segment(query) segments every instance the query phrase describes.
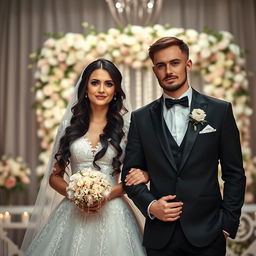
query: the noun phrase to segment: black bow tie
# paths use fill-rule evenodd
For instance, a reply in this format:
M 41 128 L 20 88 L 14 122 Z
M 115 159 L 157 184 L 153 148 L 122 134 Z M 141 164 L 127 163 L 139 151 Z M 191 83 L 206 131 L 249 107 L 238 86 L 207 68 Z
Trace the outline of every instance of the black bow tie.
M 168 109 L 172 107 L 176 104 L 177 104 L 181 105 L 185 107 L 189 107 L 188 98 L 186 95 L 185 97 L 183 97 L 180 99 L 174 99 L 166 98 L 165 101 L 166 108 Z

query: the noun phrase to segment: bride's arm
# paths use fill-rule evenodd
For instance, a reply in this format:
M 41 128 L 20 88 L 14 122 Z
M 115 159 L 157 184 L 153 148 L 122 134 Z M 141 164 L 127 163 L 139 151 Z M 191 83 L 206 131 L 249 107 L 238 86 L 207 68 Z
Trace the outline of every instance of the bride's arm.
M 132 168 L 126 178 L 126 183 L 129 187 L 131 185 L 135 185 L 143 183 L 148 183 L 149 179 L 148 173 L 139 169 L 133 168 Z M 111 191 L 107 199 L 109 200 L 114 199 L 114 198 L 123 196 L 125 193 L 125 192 L 123 188 L 122 183 L 118 183 L 117 185 L 113 186 Z
M 57 163 L 54 165 L 54 169 L 51 175 L 50 174 L 49 182 L 50 186 L 55 190 L 62 195 L 66 197 L 67 196 L 66 191 L 66 187 L 68 186 L 67 182 L 63 179 L 64 173 L 64 171 L 60 169 L 59 165 Z

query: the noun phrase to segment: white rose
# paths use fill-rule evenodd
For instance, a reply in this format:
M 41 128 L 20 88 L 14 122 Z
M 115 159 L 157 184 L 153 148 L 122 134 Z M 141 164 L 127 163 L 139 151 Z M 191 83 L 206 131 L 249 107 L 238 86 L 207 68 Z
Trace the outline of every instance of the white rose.
M 48 74 L 50 70 L 50 69 L 49 65 L 44 65 L 42 66 L 41 67 L 41 74 L 45 75 L 49 75 Z
M 81 177 L 82 177 L 80 173 L 76 173 L 74 174 L 70 177 L 70 181 L 73 181 L 81 179 Z
M 47 39 L 44 43 L 44 46 L 49 48 L 53 48 L 56 42 L 53 38 L 51 38 Z
M 131 32 L 134 34 L 139 34 L 143 32 L 143 28 L 140 26 L 136 25 L 132 25 L 131 28 Z
M 195 54 L 200 52 L 201 51 L 201 47 L 197 44 L 192 45 L 190 48 L 192 53 L 193 52 Z
M 73 93 L 73 88 L 72 87 L 67 89 L 66 89 L 61 92 L 62 97 L 65 99 L 70 99 Z
M 36 94 L 35 96 L 38 101 L 40 101 L 44 99 L 45 97 L 45 96 L 42 90 L 38 90 L 37 89 Z
M 245 78 L 244 77 L 244 76 L 240 74 L 236 74 L 234 78 L 234 81 L 238 83 L 242 82 Z
M 52 85 L 47 84 L 49 85 L 47 85 L 43 88 L 43 92 L 46 96 L 50 96 L 53 92 L 53 90 L 51 86 Z
M 137 59 L 140 61 L 144 61 L 146 58 L 147 60 L 148 54 L 145 52 L 142 51 L 137 54 Z
M 50 129 L 53 125 L 55 123 L 51 120 L 53 119 L 48 119 L 46 120 L 45 120 L 44 124 L 46 128 Z
M 251 116 L 253 112 L 253 110 L 251 108 L 248 107 L 246 108 L 244 113 L 246 114 L 244 115 Z
M 53 56 L 53 51 L 52 50 L 47 48 L 43 48 L 41 51 L 41 56 L 46 57 L 44 58 L 49 58 Z
M 186 36 L 187 34 L 188 39 L 190 42 L 194 42 L 195 43 L 197 41 L 198 37 L 198 32 L 196 30 L 192 29 L 187 29 L 186 32 Z
M 102 55 L 107 51 L 108 47 L 109 46 L 105 43 L 107 42 L 101 41 L 100 41 L 97 43 L 96 50 L 100 55 Z
M 74 40 L 73 47 L 78 50 L 81 49 L 82 49 L 82 44 L 83 44 L 82 42 L 84 41 L 84 37 L 80 34 L 76 34 L 74 37 Z
M 211 53 L 210 49 L 208 48 L 204 48 L 201 52 L 201 57 L 205 59 L 209 57 L 210 57 Z
M 205 38 L 201 36 L 198 41 L 198 45 L 202 48 L 208 48 L 209 47 L 209 43 L 208 38 Z
M 132 46 L 132 45 L 136 44 L 136 40 L 135 37 L 126 35 L 127 34 L 122 34 L 120 37 L 122 41 L 122 43 L 128 45 Z
M 116 58 L 120 56 L 120 51 L 116 49 L 116 51 L 115 49 L 112 53 L 112 56 Z
M 48 100 L 44 100 L 42 104 L 43 107 L 48 108 L 52 108 L 54 106 L 54 102 L 50 99 L 46 99 Z
M 63 100 L 58 100 L 56 104 L 58 107 L 63 108 L 65 107 L 65 104 Z
M 45 119 L 49 119 L 52 115 L 53 114 L 52 109 L 52 108 L 48 109 L 43 112 L 43 115 Z
M 65 37 L 68 46 L 70 47 L 74 47 L 74 44 L 76 40 L 75 39 L 75 34 L 73 33 L 66 33 L 64 39 Z
M 182 28 L 170 28 L 165 30 L 165 35 L 168 36 L 176 36 L 180 34 L 184 33 L 184 29 Z
M 70 79 L 65 78 L 63 79 L 62 79 L 60 83 L 61 87 L 61 88 L 65 89 L 70 88 L 70 87 L 72 83 Z
M 231 41 L 229 40 L 233 39 L 233 36 L 230 32 L 226 31 L 221 31 L 219 32 L 223 35 L 223 39 L 224 37 L 225 39 Z
M 131 47 L 131 51 L 135 53 L 139 52 L 140 50 L 141 52 L 141 45 L 139 44 L 135 44 Z
M 61 50 L 65 52 L 68 52 L 69 48 L 68 44 L 65 38 L 62 38 L 58 40 L 55 46 L 55 47 L 57 51 L 61 51 Z
M 222 84 L 222 78 L 220 77 L 215 77 L 212 82 L 213 84 L 217 86 L 218 85 Z
M 230 42 L 228 39 L 224 38 L 223 40 L 218 43 L 218 46 L 219 50 L 223 50 L 227 48 L 229 46 Z
M 191 114 L 191 118 L 196 121 L 199 122 L 201 122 L 205 120 L 206 115 L 204 111 L 205 110 L 199 109 L 193 109 L 192 113 Z
M 118 37 L 120 35 L 120 31 L 114 28 L 110 28 L 108 31 L 108 34 L 114 37 Z
M 67 65 L 71 65 L 75 64 L 77 60 L 75 52 L 70 52 L 68 55 L 67 60 L 66 58 L 66 63 Z
M 76 80 L 78 76 L 77 73 L 73 72 L 69 72 L 68 76 L 71 80 L 70 81 L 70 85 L 73 85 L 74 84 L 74 80 Z
M 48 82 L 49 77 L 47 76 L 49 75 L 40 74 L 40 77 L 39 77 L 42 82 L 44 83 Z
M 240 54 L 240 49 L 237 45 L 233 44 L 231 44 L 230 43 L 229 48 L 231 51 L 232 52 L 236 55 L 239 56 Z
M 50 57 L 52 58 L 48 58 L 48 61 L 51 66 L 55 66 L 60 63 L 58 61 L 55 57 Z
M 231 87 L 232 84 L 230 80 L 226 79 L 225 78 L 222 82 L 222 86 L 225 88 L 227 88 Z
M 56 81 L 57 80 L 62 79 L 64 75 L 64 71 L 58 67 L 55 67 L 53 70 L 54 78 L 51 78 L 52 82 L 55 83 Z
M 67 189 L 67 195 L 69 199 L 73 199 L 75 195 L 74 192 L 74 191 Z
M 98 37 L 97 37 L 94 35 L 88 35 L 86 38 L 86 43 L 91 46 L 95 46 L 96 45 L 98 41 Z
M 114 37 L 110 35 L 106 35 L 105 42 L 109 47 L 115 47 L 116 45 L 116 38 L 114 38 Z

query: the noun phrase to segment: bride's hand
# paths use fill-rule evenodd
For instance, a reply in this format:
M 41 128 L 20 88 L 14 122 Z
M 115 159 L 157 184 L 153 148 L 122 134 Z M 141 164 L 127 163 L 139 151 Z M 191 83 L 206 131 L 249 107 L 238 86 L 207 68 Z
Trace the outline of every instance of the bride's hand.
M 105 204 L 107 200 L 105 199 L 101 201 L 90 206 L 82 205 L 77 205 L 80 209 L 86 213 L 97 213 L 100 208 L 104 205 L 105 205 Z
M 106 197 L 106 200 L 109 201 L 113 199 L 118 197 L 122 197 L 123 196 L 125 192 L 123 188 L 122 183 L 117 183 L 119 184 L 114 185 L 111 190 L 110 194 Z
M 142 169 L 131 168 L 128 175 L 126 177 L 125 181 L 127 186 L 136 185 L 143 183 L 147 184 L 149 180 L 149 176 L 147 172 L 140 170 Z

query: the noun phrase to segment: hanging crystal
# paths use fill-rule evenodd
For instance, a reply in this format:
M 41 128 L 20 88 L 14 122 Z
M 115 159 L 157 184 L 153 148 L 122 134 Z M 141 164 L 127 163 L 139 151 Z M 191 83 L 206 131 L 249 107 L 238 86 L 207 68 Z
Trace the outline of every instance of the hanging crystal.
M 154 24 L 159 16 L 162 6 L 162 0 L 105 0 L 108 4 L 111 14 L 117 25 L 125 26 L 129 24 L 136 25 L 146 26 L 147 25 Z

